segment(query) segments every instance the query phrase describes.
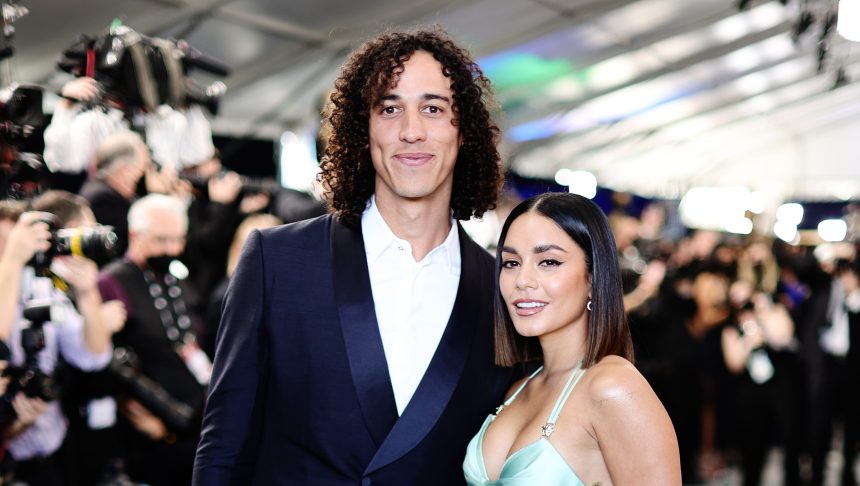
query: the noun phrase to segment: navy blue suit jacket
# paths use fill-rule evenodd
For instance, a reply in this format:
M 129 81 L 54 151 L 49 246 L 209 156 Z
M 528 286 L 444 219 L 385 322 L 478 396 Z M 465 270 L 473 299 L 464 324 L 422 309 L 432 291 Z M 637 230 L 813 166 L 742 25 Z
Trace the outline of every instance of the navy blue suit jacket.
M 468 441 L 499 402 L 511 381 L 510 372 L 493 366 L 492 300 L 495 280 L 492 258 L 459 228 L 462 260 L 459 287 L 450 319 L 425 375 L 403 414 L 398 417 L 375 313 L 361 231 L 344 225 L 328 215 L 251 234 L 227 292 L 218 339 L 213 375 L 194 472 L 194 485 L 350 485 L 363 484 L 418 485 L 463 484 L 462 463 Z

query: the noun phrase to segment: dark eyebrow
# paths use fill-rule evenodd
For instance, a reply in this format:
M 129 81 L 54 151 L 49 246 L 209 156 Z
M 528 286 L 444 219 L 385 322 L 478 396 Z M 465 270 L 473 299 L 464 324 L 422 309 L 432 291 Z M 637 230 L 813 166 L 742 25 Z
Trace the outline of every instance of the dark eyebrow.
M 552 250 L 557 250 L 562 252 L 567 253 L 564 249 L 554 244 L 543 244 L 537 246 L 533 248 L 533 253 L 538 254 L 546 252 Z M 503 246 L 500 250 L 503 252 L 515 254 L 519 254 L 513 247 Z
M 537 254 L 546 252 L 552 250 L 557 250 L 562 252 L 567 253 L 564 249 L 554 244 L 542 244 L 544 245 L 539 245 L 534 248 L 533 252 Z
M 444 102 L 450 104 L 451 102 L 450 98 L 446 96 L 430 93 L 422 95 L 422 99 L 426 101 L 433 100 L 439 100 Z M 376 105 L 380 104 L 385 101 L 397 101 L 401 99 L 400 95 L 392 94 L 388 94 L 382 96 L 377 100 Z

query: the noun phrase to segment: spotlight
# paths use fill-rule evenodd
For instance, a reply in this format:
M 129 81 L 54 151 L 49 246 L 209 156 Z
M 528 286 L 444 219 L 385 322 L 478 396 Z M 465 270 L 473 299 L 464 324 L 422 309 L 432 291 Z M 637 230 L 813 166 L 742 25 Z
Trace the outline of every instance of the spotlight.
M 856 0 L 840 0 L 838 6 L 838 11 L 837 30 L 844 38 L 851 41 L 860 42 L 860 1 Z

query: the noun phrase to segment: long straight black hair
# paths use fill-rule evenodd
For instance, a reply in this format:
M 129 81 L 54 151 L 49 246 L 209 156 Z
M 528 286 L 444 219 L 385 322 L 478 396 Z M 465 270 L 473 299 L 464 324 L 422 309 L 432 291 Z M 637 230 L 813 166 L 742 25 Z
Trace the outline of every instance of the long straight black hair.
M 525 362 L 541 360 L 542 354 L 538 339 L 534 337 L 523 337 L 517 333 L 501 294 L 498 277 L 501 270 L 502 252 L 507 234 L 512 222 L 527 212 L 534 212 L 550 219 L 558 225 L 584 252 L 592 287 L 591 295 L 592 309 L 589 314 L 587 337 L 583 367 L 589 367 L 607 355 L 617 355 L 633 361 L 633 348 L 624 308 L 622 288 L 615 241 L 607 219 L 601 209 L 586 197 L 568 193 L 545 193 L 527 199 L 514 208 L 505 221 L 501 232 L 496 256 L 495 311 L 495 339 L 496 363 L 501 366 L 511 366 Z

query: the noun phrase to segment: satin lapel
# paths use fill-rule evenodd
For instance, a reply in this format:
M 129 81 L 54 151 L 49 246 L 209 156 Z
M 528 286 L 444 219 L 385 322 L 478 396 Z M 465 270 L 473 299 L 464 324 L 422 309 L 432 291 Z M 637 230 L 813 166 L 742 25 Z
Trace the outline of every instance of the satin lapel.
M 454 306 L 442 338 L 427 370 L 410 402 L 364 473 L 369 474 L 393 462 L 414 448 L 435 425 L 448 403 L 462 375 L 477 327 L 480 312 L 476 304 L 480 302 L 479 291 L 486 277 L 481 275 L 478 252 L 484 251 L 470 239 L 458 224 L 459 236 L 461 244 L 461 274 Z
M 398 417 L 393 393 L 381 338 L 378 327 L 361 231 L 348 228 L 332 217 L 331 246 L 335 296 L 352 377 L 364 419 L 373 439 L 378 445 L 382 444 Z

